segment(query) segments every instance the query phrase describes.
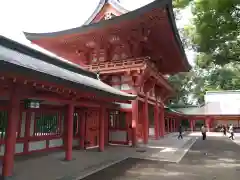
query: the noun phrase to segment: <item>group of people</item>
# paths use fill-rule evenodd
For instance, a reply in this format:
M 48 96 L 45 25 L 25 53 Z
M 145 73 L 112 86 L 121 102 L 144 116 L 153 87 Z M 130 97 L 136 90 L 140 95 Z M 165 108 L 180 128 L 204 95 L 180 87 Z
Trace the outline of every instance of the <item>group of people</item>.
M 207 129 L 206 125 L 203 124 L 201 128 L 202 138 L 204 140 L 206 140 L 207 134 Z M 232 124 L 231 124 L 228 129 L 229 134 L 230 132 L 230 136 L 229 138 L 233 140 L 234 140 L 234 129 Z M 182 132 L 183 132 L 183 128 L 181 124 L 180 125 L 178 131 L 179 132 L 178 139 L 183 139 Z M 227 131 L 227 127 L 224 125 L 223 124 L 221 131 L 223 132 L 224 136 L 226 136 Z
M 224 125 L 222 125 L 221 131 L 222 131 L 224 136 L 228 135 L 226 134 L 227 132 L 227 128 L 228 130 L 228 131 L 230 134 L 229 138 L 233 140 L 234 140 L 234 128 L 232 124 L 230 124 L 230 126 L 228 128 Z

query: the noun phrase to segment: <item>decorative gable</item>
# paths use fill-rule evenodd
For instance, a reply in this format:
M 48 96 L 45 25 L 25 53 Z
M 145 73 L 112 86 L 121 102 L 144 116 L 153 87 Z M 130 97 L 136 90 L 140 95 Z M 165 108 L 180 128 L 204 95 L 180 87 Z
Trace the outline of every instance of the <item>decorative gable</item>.
M 104 20 L 107 20 L 112 19 L 110 18 L 117 16 L 115 15 L 114 14 L 110 12 L 106 12 L 104 16 Z

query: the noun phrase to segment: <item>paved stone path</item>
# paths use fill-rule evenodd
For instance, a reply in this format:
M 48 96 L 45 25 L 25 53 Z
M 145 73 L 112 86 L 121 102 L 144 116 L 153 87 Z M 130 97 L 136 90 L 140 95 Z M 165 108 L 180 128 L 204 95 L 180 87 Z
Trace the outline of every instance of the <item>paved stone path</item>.
M 16 157 L 14 175 L 15 179 L 20 180 L 75 180 L 88 175 L 101 169 L 103 169 L 115 163 L 131 157 L 131 158 L 146 159 L 164 161 L 177 162 L 183 157 L 187 150 L 195 140 L 195 137 L 189 137 L 185 136 L 183 140 L 177 140 L 177 133 L 172 133 L 158 140 L 150 140 L 148 146 L 141 146 L 137 148 L 118 146 L 107 146 L 104 152 L 98 152 L 97 149 L 85 151 L 81 150 L 73 150 L 73 161 L 67 162 L 61 161 L 64 159 L 65 153 L 62 151 L 51 153 L 44 153 L 41 155 L 38 153 L 26 156 L 27 157 Z
M 199 138 L 190 149 L 184 157 L 179 163 L 175 163 L 160 161 L 145 160 L 134 158 L 129 158 L 121 162 L 87 177 L 83 180 L 97 180 L 100 178 L 106 180 L 134 180 L 138 179 L 145 180 L 190 180 L 238 180 L 240 177 L 240 146 L 230 140 L 226 137 L 210 137 L 205 141 L 203 141 Z

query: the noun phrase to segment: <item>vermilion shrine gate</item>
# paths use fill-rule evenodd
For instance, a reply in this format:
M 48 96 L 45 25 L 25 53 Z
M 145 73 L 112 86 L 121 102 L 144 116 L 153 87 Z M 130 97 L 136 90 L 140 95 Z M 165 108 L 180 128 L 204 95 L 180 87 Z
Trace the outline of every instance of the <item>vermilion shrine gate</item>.
M 117 1 L 101 1 L 92 15 L 82 26 L 72 29 L 50 33 L 25 33 L 26 37 L 34 43 L 85 68 L 91 71 L 99 73 L 101 80 L 115 88 L 127 93 L 138 95 L 137 99 L 131 103 L 123 103 L 119 104 L 121 108 L 119 112 L 114 111 L 110 112 L 109 140 L 113 143 L 121 143 L 128 144 L 130 138 L 134 146 L 136 143 L 137 137 L 147 143 L 149 134 L 155 136 L 156 139 L 165 134 L 164 107 L 164 102 L 174 93 L 165 76 L 169 74 L 174 74 L 183 71 L 187 71 L 191 68 L 186 58 L 176 26 L 172 8 L 171 0 L 156 1 L 146 6 L 131 12 L 124 9 Z M 133 134 L 129 133 L 133 129 Z M 127 127 L 131 124 L 131 128 Z
M 2 37 L 0 41 L 0 68 L 1 88 L 0 92 L 1 104 L 0 122 L 1 134 L 1 154 L 3 158 L 3 177 L 12 176 L 15 154 L 26 154 L 38 151 L 48 151 L 64 147 L 66 154 L 66 160 L 72 160 L 72 147 L 88 148 L 99 147 L 100 152 L 104 150 L 104 146 L 109 143 L 120 143 L 136 145 L 137 141 L 142 139 L 145 144 L 151 135 L 157 139 L 176 128 L 175 118 L 165 122 L 164 102 L 175 93 L 166 79 L 167 75 L 190 70 L 176 27 L 172 7 L 171 0 L 156 1 L 146 6 L 131 12 L 124 9 L 117 1 L 101 1 L 91 17 L 80 27 L 59 32 L 38 34 L 30 33 L 25 33 L 26 37 L 34 43 L 68 60 L 50 56 L 23 45 Z M 98 72 L 98 75 L 88 71 Z
M 11 176 L 13 172 L 14 158 L 14 154 L 19 155 L 40 151 L 46 151 L 60 149 L 64 148 L 66 153 L 64 158 L 68 161 L 72 159 L 72 147 L 76 146 L 83 148 L 98 146 L 100 151 L 104 150 L 105 139 L 107 139 L 107 123 L 104 123 L 107 116 L 108 108 L 119 109 L 118 105 L 113 103 L 116 101 L 123 102 L 135 99 L 136 96 L 125 93 L 111 87 L 105 84 L 98 79 L 96 74 L 86 71 L 78 66 L 47 55 L 11 40 L 0 36 L 0 43 L 0 104 L 0 151 L 3 158 L 3 167 L 2 174 L 4 178 Z

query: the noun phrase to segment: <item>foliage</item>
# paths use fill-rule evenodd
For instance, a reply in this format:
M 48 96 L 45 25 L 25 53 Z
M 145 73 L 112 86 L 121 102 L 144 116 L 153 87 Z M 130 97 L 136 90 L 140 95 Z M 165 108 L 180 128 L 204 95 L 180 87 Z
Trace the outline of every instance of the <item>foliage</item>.
M 169 81 L 176 90 L 176 97 L 170 102 L 173 104 L 202 104 L 204 101 L 204 96 L 206 91 L 228 90 L 240 90 L 240 11 L 240 0 L 175 0 L 174 3 L 175 11 L 182 9 L 189 5 L 192 7 L 193 18 L 191 24 L 182 29 L 179 29 L 185 48 L 190 48 L 197 52 L 196 65 L 189 73 L 182 73 L 169 77 Z
M 190 39 L 189 45 L 191 45 L 193 49 L 200 53 L 197 59 L 197 63 L 200 67 L 205 68 L 213 65 L 214 64 L 223 65 L 227 64 L 231 62 L 240 63 L 240 0 L 195 0 L 192 4 L 193 21 L 192 25 L 185 27 L 185 33 Z
M 176 90 L 176 98 L 175 96 L 171 103 L 178 104 L 200 104 L 204 103 L 204 96 L 206 91 L 230 90 L 240 90 L 240 66 L 231 64 L 223 66 L 216 66 L 208 70 L 203 69 L 196 67 L 187 73 L 183 73 L 179 74 L 169 77 L 169 81 Z
M 174 8 L 181 9 L 182 9 L 189 5 L 190 2 L 194 0 L 174 0 L 173 3 Z

